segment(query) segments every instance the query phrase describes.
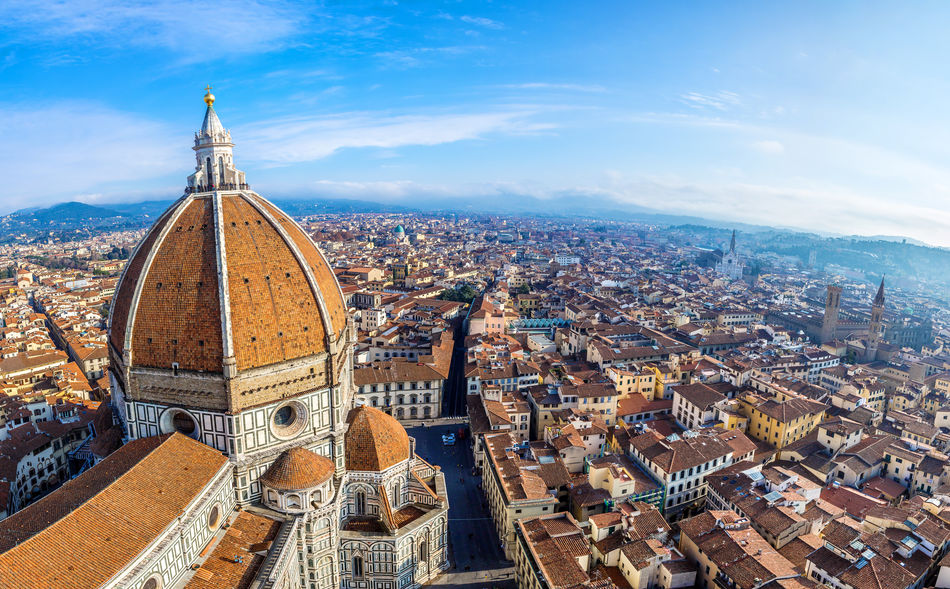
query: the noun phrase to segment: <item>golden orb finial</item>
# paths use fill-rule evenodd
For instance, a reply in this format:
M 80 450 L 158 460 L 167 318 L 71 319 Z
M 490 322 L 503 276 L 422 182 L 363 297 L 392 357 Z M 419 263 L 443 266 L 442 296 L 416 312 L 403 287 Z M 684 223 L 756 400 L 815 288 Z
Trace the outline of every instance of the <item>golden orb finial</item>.
M 210 84 L 205 87 L 206 93 L 204 97 L 204 101 L 208 107 L 212 107 L 215 100 L 215 96 L 211 92 L 212 88 Z

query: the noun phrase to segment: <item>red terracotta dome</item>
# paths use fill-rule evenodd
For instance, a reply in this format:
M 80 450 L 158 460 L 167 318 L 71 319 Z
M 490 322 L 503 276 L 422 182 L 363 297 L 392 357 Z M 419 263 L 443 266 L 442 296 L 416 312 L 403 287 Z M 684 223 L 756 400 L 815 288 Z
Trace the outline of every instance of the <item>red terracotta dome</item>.
M 304 490 L 319 486 L 327 481 L 333 476 L 335 469 L 333 462 L 327 458 L 301 447 L 294 447 L 282 453 L 260 478 L 260 482 L 276 490 Z
M 338 340 L 346 328 L 346 309 L 336 277 L 317 247 L 298 225 L 275 206 L 253 192 L 243 191 L 193 193 L 179 199 L 159 218 L 130 259 L 117 288 L 110 315 L 110 344 L 118 358 L 127 358 L 128 367 L 162 368 L 221 373 L 228 362 L 239 372 L 329 351 L 329 342 Z
M 352 410 L 347 419 L 349 426 L 345 436 L 346 470 L 380 472 L 410 458 L 410 448 L 409 437 L 405 429 L 395 418 L 373 407 L 362 406 Z

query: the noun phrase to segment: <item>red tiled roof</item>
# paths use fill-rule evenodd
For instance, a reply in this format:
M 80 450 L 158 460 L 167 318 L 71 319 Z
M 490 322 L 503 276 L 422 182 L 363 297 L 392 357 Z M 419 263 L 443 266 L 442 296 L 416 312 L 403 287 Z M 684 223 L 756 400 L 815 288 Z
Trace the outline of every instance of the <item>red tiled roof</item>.
M 13 579 L 18 589 L 74 588 L 78 589 L 99 586 L 124 568 L 169 527 L 196 498 L 227 463 L 227 458 L 212 448 L 181 434 L 135 440 L 119 449 L 102 462 L 44 498 L 0 522 L 0 587 Z
M 382 471 L 410 458 L 409 437 L 402 425 L 394 418 L 378 409 L 367 406 L 361 406 L 351 411 L 347 420 L 349 427 L 345 435 L 346 466 L 348 470 L 363 471 Z
M 281 490 L 301 490 L 315 487 L 325 482 L 331 478 L 335 470 L 333 462 L 327 458 L 301 447 L 294 447 L 282 453 L 260 478 L 260 482 L 274 489 Z

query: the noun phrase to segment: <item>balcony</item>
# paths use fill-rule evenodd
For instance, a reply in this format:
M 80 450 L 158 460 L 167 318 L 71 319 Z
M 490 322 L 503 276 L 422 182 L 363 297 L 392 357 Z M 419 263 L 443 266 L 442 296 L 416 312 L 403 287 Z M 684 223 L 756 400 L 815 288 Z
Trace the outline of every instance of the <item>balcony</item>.
M 217 190 L 249 190 L 250 188 L 249 184 L 243 183 L 238 184 L 234 183 L 220 183 L 222 184 L 217 184 L 190 186 L 185 188 L 185 194 L 209 192 Z

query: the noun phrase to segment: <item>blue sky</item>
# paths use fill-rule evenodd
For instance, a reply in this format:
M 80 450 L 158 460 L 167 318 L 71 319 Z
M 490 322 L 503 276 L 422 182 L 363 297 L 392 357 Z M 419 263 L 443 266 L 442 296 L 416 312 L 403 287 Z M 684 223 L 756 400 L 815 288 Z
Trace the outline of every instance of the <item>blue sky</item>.
M 522 194 L 542 198 L 576 194 L 674 212 L 847 234 L 899 234 L 950 247 L 950 148 L 947 143 L 950 36 L 946 34 L 950 5 L 935 3 L 802 2 L 798 3 L 473 2 L 287 3 L 238 0 L 210 2 L 162 0 L 156 2 L 4 0 L 0 6 L 0 211 L 75 199 L 93 202 L 177 197 L 194 165 L 190 139 L 202 118 L 204 85 L 213 83 L 218 113 L 235 138 L 235 160 L 257 191 L 270 196 L 323 196 L 396 201 Z

